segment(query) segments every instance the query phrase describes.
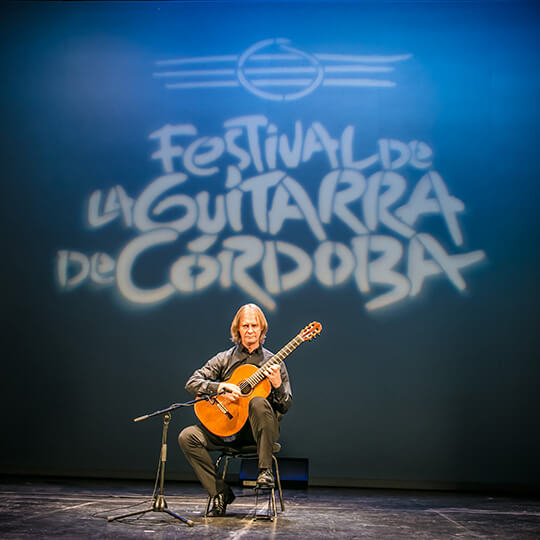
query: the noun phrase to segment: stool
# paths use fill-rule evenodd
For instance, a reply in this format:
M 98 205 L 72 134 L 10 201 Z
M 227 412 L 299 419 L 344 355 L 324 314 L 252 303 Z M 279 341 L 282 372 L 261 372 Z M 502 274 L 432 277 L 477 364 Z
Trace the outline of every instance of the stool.
M 215 465 L 219 475 L 219 467 L 224 457 L 225 459 L 222 475 L 222 478 L 225 479 L 229 461 L 230 458 L 244 458 L 246 459 L 258 457 L 256 444 L 247 446 L 235 447 L 224 447 L 216 461 Z M 278 461 L 275 454 L 279 452 L 281 448 L 280 444 L 276 442 L 272 448 L 272 457 L 275 468 L 276 475 L 275 482 L 277 486 L 281 509 L 282 513 L 285 509 L 279 473 Z M 269 488 L 270 501 L 272 506 L 273 519 L 277 517 L 276 503 L 275 498 L 275 488 Z M 212 499 L 209 495 L 207 502 L 204 517 L 207 517 Z

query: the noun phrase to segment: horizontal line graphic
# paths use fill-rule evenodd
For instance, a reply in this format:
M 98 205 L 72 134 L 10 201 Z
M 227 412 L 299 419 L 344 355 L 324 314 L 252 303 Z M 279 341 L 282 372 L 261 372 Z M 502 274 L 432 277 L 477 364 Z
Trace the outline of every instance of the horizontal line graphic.
M 375 55 L 354 55 L 332 54 L 313 54 L 312 56 L 320 60 L 327 61 L 377 63 L 386 63 L 402 61 L 411 58 L 411 54 L 385 56 Z M 227 62 L 236 62 L 240 59 L 239 55 L 222 55 L 218 56 L 207 56 L 155 61 L 157 65 L 170 65 L 196 63 Z M 254 54 L 249 57 L 249 61 L 267 61 L 286 60 L 305 59 L 301 55 L 289 53 L 287 54 Z
M 320 60 L 333 61 L 338 61 L 374 63 L 383 63 L 400 61 L 407 60 L 413 56 L 410 54 L 387 56 L 361 56 L 353 55 L 331 54 L 314 54 L 313 56 Z
M 321 82 L 325 86 L 371 87 L 392 87 L 396 85 L 394 82 L 385 80 L 367 79 L 327 79 Z M 240 86 L 240 82 L 233 80 L 228 81 L 199 81 L 175 83 L 166 84 L 166 88 L 172 89 L 177 88 L 202 88 L 235 87 Z M 260 87 L 293 86 L 308 86 L 313 82 L 312 79 L 255 79 L 250 81 L 253 86 Z
M 365 79 L 325 79 L 322 83 L 323 86 L 346 86 L 353 87 L 357 86 L 374 87 L 391 87 L 396 86 L 396 83 L 387 80 Z
M 185 70 L 165 72 L 159 72 L 152 74 L 156 77 L 181 77 L 202 76 L 235 75 L 236 70 L 232 69 L 212 69 L 202 70 Z M 290 74 L 315 73 L 318 71 L 316 67 L 310 66 L 304 67 L 284 67 L 262 68 L 245 68 L 241 71 L 247 75 L 272 74 Z M 394 71 L 394 67 L 384 66 L 328 66 L 322 68 L 325 73 L 373 73 Z
M 261 87 L 278 86 L 309 86 L 313 82 L 312 79 L 256 79 L 249 82 L 255 86 Z
M 166 84 L 166 88 L 172 89 L 175 88 L 198 88 L 209 87 L 207 88 L 216 87 L 237 87 L 241 84 L 237 81 L 207 81 L 205 82 L 198 82 L 176 83 Z
M 180 59 L 161 60 L 156 62 L 157 65 L 171 65 L 180 64 L 197 63 L 218 62 L 231 61 L 235 62 L 238 61 L 238 55 L 223 55 L 221 56 L 213 56 L 195 57 Z
M 158 72 L 153 74 L 153 76 L 158 77 L 178 77 L 183 76 L 187 77 L 192 76 L 201 76 L 224 75 L 235 75 L 236 71 L 233 69 L 215 69 L 211 70 L 190 70 L 167 72 Z

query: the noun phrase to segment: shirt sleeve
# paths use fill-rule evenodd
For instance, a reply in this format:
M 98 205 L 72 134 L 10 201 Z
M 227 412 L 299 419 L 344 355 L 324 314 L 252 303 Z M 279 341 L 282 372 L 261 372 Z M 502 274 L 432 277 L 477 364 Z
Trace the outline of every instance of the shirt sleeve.
M 275 410 L 282 415 L 287 412 L 292 404 L 292 392 L 289 378 L 286 366 L 283 361 L 281 364 L 281 374 L 282 384 L 277 388 L 273 388 L 271 392 L 271 401 Z
M 184 389 L 193 394 L 213 394 L 217 393 L 219 384 L 223 380 L 223 376 L 229 355 L 230 351 L 223 351 L 213 357 L 201 368 L 195 371 L 188 380 Z

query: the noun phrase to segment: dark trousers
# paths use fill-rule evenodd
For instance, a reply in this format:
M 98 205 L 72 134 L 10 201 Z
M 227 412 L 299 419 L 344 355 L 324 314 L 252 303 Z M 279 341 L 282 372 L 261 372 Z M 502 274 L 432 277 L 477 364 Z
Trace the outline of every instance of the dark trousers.
M 208 451 L 220 450 L 226 446 L 235 447 L 257 444 L 258 462 L 259 468 L 272 468 L 272 447 L 279 437 L 279 424 L 275 414 L 269 402 L 261 397 L 254 397 L 250 402 L 248 420 L 234 441 L 226 444 L 221 438 L 210 433 L 207 429 L 200 425 L 189 426 L 180 433 L 178 438 L 179 444 L 186 458 L 193 468 L 199 480 L 210 496 L 214 496 L 225 489 L 225 482 L 218 476 L 214 462 Z

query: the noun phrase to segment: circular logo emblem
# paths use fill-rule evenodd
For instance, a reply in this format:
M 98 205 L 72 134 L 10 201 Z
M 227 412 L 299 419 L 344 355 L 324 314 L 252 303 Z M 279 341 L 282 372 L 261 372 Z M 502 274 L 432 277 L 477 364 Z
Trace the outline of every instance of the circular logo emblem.
M 320 85 L 323 79 L 323 68 L 315 57 L 290 46 L 290 40 L 281 38 L 260 41 L 246 50 L 238 59 L 237 74 L 239 82 L 250 92 L 262 98 L 277 101 L 288 101 L 298 99 L 311 93 Z

